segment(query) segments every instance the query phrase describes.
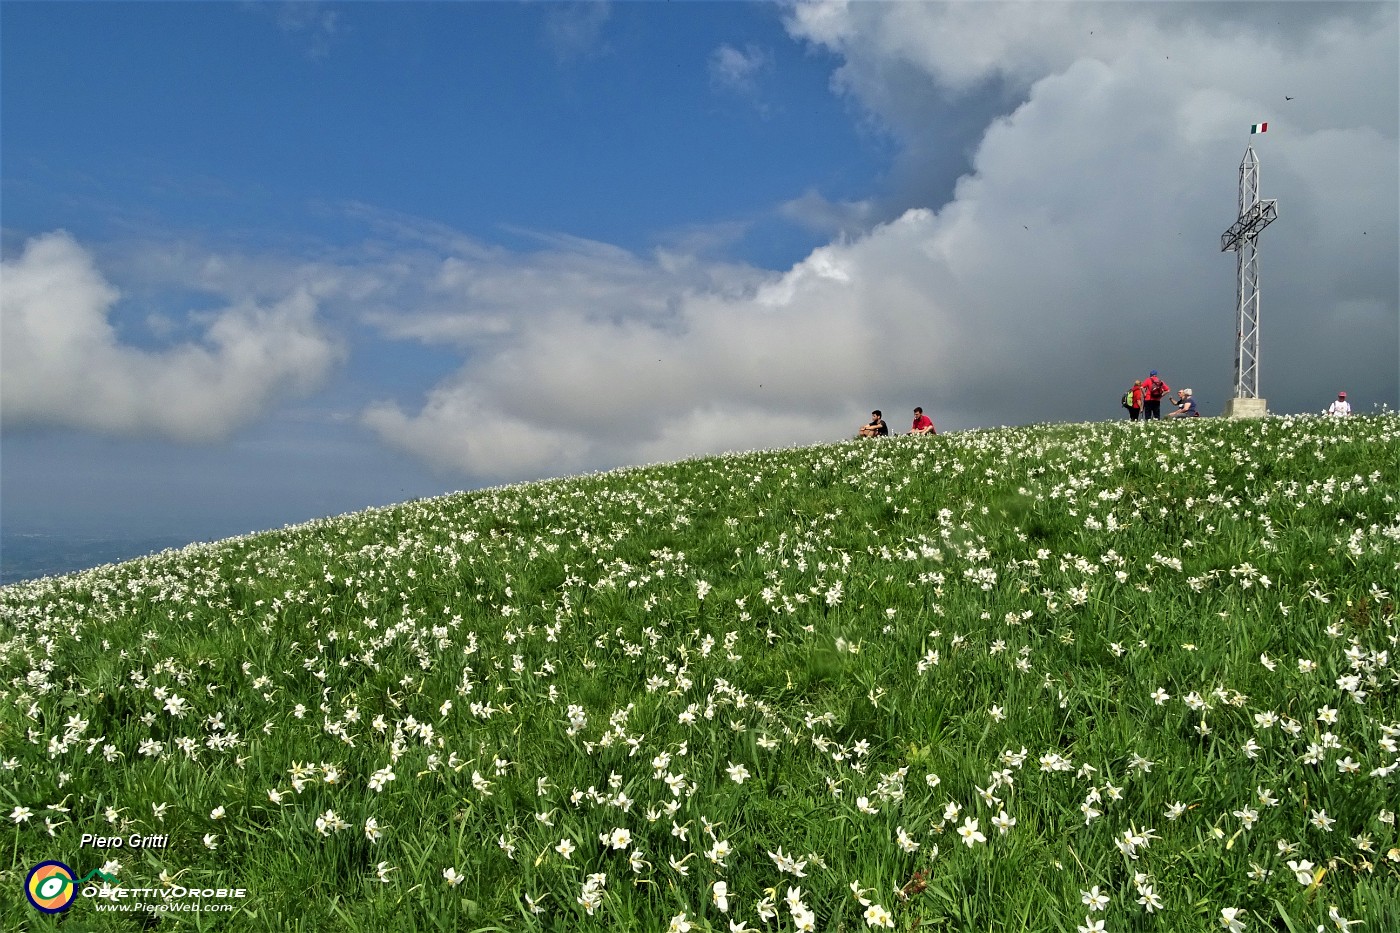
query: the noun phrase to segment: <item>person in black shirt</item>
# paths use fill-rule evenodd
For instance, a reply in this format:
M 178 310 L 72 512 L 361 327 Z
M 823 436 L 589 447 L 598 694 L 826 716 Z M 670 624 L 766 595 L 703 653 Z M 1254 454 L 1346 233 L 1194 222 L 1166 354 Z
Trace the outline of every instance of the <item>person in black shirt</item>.
M 861 427 L 859 431 L 859 437 L 864 438 L 868 438 L 888 436 L 889 432 L 887 424 L 883 420 L 880 409 L 872 411 L 872 420 L 867 424 Z

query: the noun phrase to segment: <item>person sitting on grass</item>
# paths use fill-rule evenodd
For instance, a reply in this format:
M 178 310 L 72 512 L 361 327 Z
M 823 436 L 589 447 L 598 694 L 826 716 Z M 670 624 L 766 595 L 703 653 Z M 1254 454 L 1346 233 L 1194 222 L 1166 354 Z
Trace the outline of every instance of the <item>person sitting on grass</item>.
M 936 429 L 931 419 L 924 414 L 922 407 L 915 407 L 913 410 L 913 421 L 910 434 L 919 435 L 936 435 Z
M 1191 388 L 1185 388 L 1179 391 L 1177 399 L 1173 401 L 1177 409 L 1165 416 L 1171 418 L 1180 417 L 1199 417 L 1199 410 Z
M 887 424 L 883 420 L 881 410 L 874 410 L 872 413 L 872 420 L 867 424 L 863 426 L 859 429 L 859 437 L 864 438 L 868 438 L 888 436 L 889 432 Z

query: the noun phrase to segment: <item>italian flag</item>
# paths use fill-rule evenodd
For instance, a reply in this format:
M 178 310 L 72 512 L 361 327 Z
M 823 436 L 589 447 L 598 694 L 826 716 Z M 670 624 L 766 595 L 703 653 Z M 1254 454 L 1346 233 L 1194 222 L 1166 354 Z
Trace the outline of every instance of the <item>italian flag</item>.
M 1268 122 L 1256 124 L 1251 125 L 1250 134 L 1267 132 Z

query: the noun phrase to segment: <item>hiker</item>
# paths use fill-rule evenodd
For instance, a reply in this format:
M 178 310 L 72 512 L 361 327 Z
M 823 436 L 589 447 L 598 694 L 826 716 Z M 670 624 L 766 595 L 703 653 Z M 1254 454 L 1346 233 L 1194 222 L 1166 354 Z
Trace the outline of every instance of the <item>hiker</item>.
M 859 437 L 864 438 L 868 438 L 888 436 L 889 432 L 887 424 L 883 420 L 881 410 L 873 410 L 871 422 L 863 426 L 859 430 Z
M 1351 407 L 1348 401 L 1346 391 L 1338 392 L 1338 397 L 1336 401 L 1333 401 L 1325 413 L 1330 416 L 1347 416 L 1351 414 Z
M 1123 408 L 1128 409 L 1130 420 L 1135 421 L 1139 420 L 1143 399 L 1142 380 L 1136 380 L 1131 388 L 1124 395 L 1122 401 Z
M 1163 380 L 1158 377 L 1158 373 L 1154 368 L 1147 379 L 1143 381 L 1143 420 L 1161 419 L 1161 399 L 1170 392 L 1170 388 Z
M 1172 418 L 1181 417 L 1199 417 L 1200 413 L 1191 388 L 1182 388 L 1174 402 L 1177 409 L 1166 416 Z
M 917 435 L 936 435 L 936 429 L 932 420 L 925 415 L 921 407 L 916 407 L 912 410 L 914 415 L 910 433 Z

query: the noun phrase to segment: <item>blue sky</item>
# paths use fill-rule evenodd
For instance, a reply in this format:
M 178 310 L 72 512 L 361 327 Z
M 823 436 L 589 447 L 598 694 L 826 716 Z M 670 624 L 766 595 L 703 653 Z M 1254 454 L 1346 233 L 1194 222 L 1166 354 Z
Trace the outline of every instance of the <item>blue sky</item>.
M 1230 392 L 1235 266 L 1217 242 L 1234 217 L 1238 162 L 1249 143 L 1260 153 L 1263 196 L 1279 199 L 1280 220 L 1264 234 L 1261 390 L 1276 412 L 1318 411 L 1344 387 L 1360 408 L 1400 403 L 1396 136 L 1400 99 L 1396 4 L 474 3 L 6 3 L 0 7 L 0 313 L 0 527 L 7 533 L 137 533 L 212 538 L 440 492 L 705 453 L 844 438 L 878 405 L 899 429 L 921 403 L 943 429 L 1118 417 L 1117 395 L 1152 367 L 1217 413 Z
M 110 234 L 112 224 L 143 224 L 258 237 L 281 231 L 347 244 L 364 235 L 341 210 L 348 202 L 443 223 L 467 235 L 528 249 L 528 231 L 564 232 L 638 251 L 705 226 L 761 221 L 776 203 L 814 186 L 837 198 L 862 196 L 887 165 L 891 144 L 882 134 L 861 129 L 848 104 L 827 89 L 835 59 L 787 39 L 780 7 L 755 4 L 681 3 L 668 12 L 637 3 L 600 8 L 549 4 L 360 3 L 285 16 L 278 5 L 108 3 L 62 8 L 24 3 L 6 9 L 6 137 L 6 225 L 59 224 L 79 236 Z M 818 241 L 771 225 L 743 249 L 775 264 L 791 264 Z M 723 49 L 732 53 L 729 71 L 718 61 Z M 59 184 L 70 197 L 53 204 Z M 42 91 L 25 79 L 42 76 Z

